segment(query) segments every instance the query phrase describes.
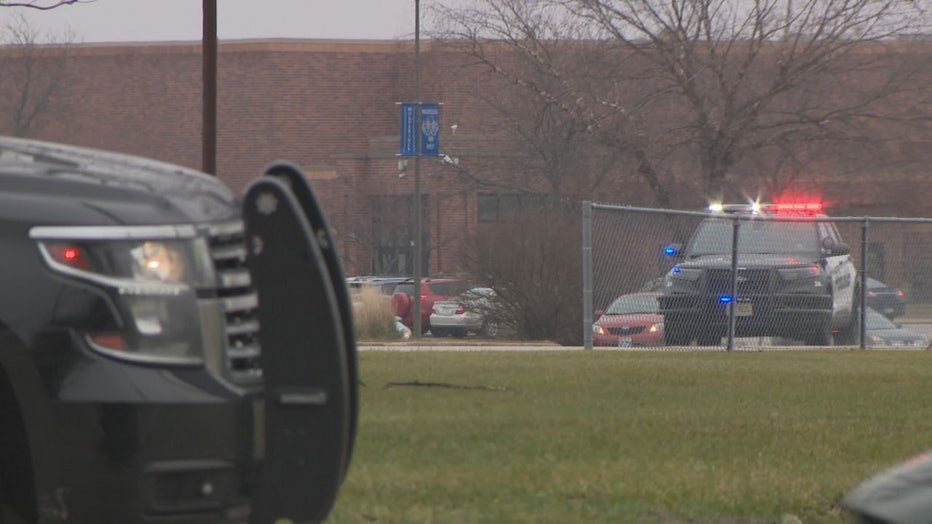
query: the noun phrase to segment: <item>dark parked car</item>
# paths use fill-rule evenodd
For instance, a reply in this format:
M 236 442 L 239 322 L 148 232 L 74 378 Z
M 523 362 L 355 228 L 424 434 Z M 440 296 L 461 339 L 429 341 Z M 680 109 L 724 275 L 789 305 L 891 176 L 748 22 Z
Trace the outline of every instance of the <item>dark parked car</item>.
M 925 335 L 899 326 L 887 318 L 871 308 L 866 308 L 865 313 L 865 345 L 869 347 L 908 347 L 927 348 L 929 341 Z
M 865 304 L 890 319 L 904 315 L 906 305 L 903 291 L 897 288 L 889 286 L 881 281 L 871 278 L 866 278 Z

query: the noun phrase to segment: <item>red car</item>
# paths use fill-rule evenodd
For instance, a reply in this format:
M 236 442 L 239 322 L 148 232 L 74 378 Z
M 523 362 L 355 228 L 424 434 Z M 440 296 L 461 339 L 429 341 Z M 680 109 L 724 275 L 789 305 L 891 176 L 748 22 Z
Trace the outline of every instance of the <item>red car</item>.
M 659 312 L 659 304 L 657 298 L 662 294 L 658 292 L 644 292 L 618 296 L 593 324 L 593 344 L 597 346 L 616 346 L 621 347 L 644 346 L 664 346 L 664 318 Z
M 421 302 L 421 332 L 426 333 L 430 328 L 430 316 L 433 311 L 433 304 L 438 301 L 442 301 L 466 291 L 472 286 L 465 280 L 449 278 L 427 278 L 421 280 L 421 290 L 419 294 Z M 413 328 L 414 322 L 414 306 L 413 299 L 415 287 L 414 280 L 410 279 L 396 285 L 392 298 L 392 302 L 396 317 L 400 317 L 402 323 L 409 328 Z

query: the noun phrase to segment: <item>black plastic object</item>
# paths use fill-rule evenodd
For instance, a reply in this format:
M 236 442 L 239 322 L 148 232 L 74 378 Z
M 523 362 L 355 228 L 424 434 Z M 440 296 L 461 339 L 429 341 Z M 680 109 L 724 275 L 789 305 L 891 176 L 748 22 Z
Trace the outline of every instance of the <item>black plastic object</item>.
M 351 333 L 348 343 L 337 288 L 345 289 L 345 280 L 335 281 L 307 212 L 295 193 L 295 185 L 274 176 L 262 176 L 248 186 L 243 203 L 249 268 L 258 293 L 262 368 L 266 387 L 265 418 L 265 458 L 250 522 L 266 524 L 281 520 L 295 522 L 321 522 L 330 512 L 347 469 L 355 421 L 354 403 L 356 383 L 351 377 L 348 355 L 356 356 Z
M 264 174 L 285 180 L 300 204 L 316 239 L 332 282 L 342 324 L 349 377 L 350 411 L 350 441 L 347 450 L 346 464 L 349 465 L 356 436 L 358 420 L 358 386 L 359 382 L 357 349 L 355 339 L 352 302 L 345 284 L 346 276 L 328 223 L 318 200 L 305 175 L 297 166 L 285 161 L 279 161 L 269 166 Z

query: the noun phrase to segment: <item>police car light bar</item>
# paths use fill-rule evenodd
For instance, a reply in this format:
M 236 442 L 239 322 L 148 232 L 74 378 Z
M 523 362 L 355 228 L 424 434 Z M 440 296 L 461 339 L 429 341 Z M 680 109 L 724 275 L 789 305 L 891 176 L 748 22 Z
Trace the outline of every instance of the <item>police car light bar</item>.
M 793 214 L 814 215 L 822 212 L 824 208 L 822 202 L 793 202 L 791 203 L 777 203 L 769 206 L 776 214 Z
M 784 215 L 804 215 L 809 216 L 822 213 L 824 209 L 823 203 L 819 202 L 791 202 L 767 204 L 763 204 L 756 202 L 748 204 L 730 204 L 712 203 L 709 207 L 709 211 L 719 213 L 723 212 L 730 213 L 743 213 L 758 214 L 762 212 Z

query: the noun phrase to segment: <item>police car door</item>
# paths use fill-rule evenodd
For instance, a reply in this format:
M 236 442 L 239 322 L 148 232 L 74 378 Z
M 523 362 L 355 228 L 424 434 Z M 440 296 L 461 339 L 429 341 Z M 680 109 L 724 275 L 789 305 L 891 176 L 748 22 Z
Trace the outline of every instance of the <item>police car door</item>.
M 833 288 L 833 317 L 837 319 L 842 315 L 851 312 L 854 302 L 854 287 L 856 280 L 856 271 L 848 250 L 838 248 L 844 245 L 834 225 L 827 222 L 818 223 L 825 270 L 827 271 L 831 279 Z

